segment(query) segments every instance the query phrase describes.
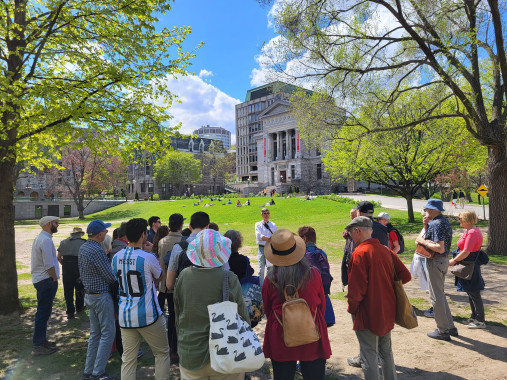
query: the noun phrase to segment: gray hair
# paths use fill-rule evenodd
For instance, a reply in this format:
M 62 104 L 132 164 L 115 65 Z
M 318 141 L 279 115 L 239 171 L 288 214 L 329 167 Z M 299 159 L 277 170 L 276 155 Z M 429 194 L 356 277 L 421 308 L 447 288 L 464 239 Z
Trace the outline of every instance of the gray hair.
M 277 289 L 277 293 L 280 298 L 284 299 L 284 290 L 287 285 L 293 285 L 295 288 L 288 286 L 287 291 L 288 296 L 294 295 L 296 287 L 303 288 L 311 277 L 312 274 L 311 269 L 311 265 L 304 256 L 298 263 L 288 266 L 278 266 L 274 265 L 268 272 L 267 277 Z
M 240 232 L 236 230 L 228 230 L 224 235 L 224 237 L 230 238 L 231 242 L 231 252 L 237 252 L 242 245 L 243 239 L 243 238 Z

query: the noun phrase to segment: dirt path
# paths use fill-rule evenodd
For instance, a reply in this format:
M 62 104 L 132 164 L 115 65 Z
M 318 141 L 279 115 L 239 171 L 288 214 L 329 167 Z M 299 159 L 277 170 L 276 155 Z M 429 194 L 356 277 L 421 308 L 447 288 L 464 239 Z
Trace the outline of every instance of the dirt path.
M 436 341 L 426 337 L 426 333 L 435 329 L 434 319 L 419 317 L 419 328 L 408 330 L 396 326 L 392 332 L 393 350 L 399 379 L 482 379 L 486 380 L 507 379 L 507 313 L 507 266 L 488 264 L 482 268 L 487 288 L 483 293 L 486 310 L 486 320 L 489 327 L 485 330 L 469 330 L 464 324 L 456 323 L 460 336 L 449 342 Z M 361 370 L 347 365 L 346 358 L 358 354 L 359 347 L 354 333 L 350 316 L 346 311 L 346 300 L 332 300 L 336 316 L 337 324 L 329 329 L 329 333 L 333 354 L 327 364 L 327 374 L 329 379 L 363 379 Z M 33 240 L 40 230 L 38 227 L 18 226 L 16 230 L 16 240 L 17 262 L 25 267 L 18 270 L 18 274 L 30 272 L 30 253 Z M 466 294 L 457 292 L 453 285 L 453 278 L 449 275 L 446 284 L 446 291 L 453 315 L 469 318 L 468 298 Z M 420 298 L 429 305 L 428 295 L 419 288 L 417 281 L 412 281 L 405 286 L 409 299 Z M 332 274 L 335 279 L 332 286 L 332 294 L 341 292 L 340 269 L 339 265 L 332 265 Z M 256 372 L 252 378 L 264 380 L 271 379 L 268 363 L 264 368 Z M 72 227 L 62 226 L 53 239 L 57 243 L 67 237 Z M 138 378 L 150 378 L 154 369 L 146 367 L 138 371 Z M 261 339 L 263 336 L 264 322 L 255 328 Z M 177 369 L 174 367 L 172 372 L 177 376 Z M 30 283 L 30 280 L 24 280 L 20 283 Z M 63 314 L 63 309 L 55 312 Z

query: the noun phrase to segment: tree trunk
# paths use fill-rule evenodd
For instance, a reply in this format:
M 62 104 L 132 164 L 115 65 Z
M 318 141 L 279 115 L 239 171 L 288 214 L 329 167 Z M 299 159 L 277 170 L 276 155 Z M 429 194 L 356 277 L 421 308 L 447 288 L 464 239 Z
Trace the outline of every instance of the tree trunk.
M 82 220 L 85 219 L 84 216 L 84 209 L 83 198 L 80 196 L 78 196 L 78 199 L 76 203 L 79 216 L 78 215 L 78 219 Z
M 2 178 L 0 182 L 0 221 L 0 239 L 2 243 L 0 246 L 0 276 L 0 293 L 2 301 L 2 307 L 0 307 L 0 314 L 9 314 L 21 310 L 21 306 L 18 295 L 17 279 L 16 260 L 13 196 L 13 176 L 16 160 L 13 156 L 13 152 L 5 149 L 6 144 L 8 147 L 8 141 L 4 140 L 0 152 L 2 159 L 0 162 L 0 174 Z
M 413 207 L 413 201 L 412 203 L 413 198 L 412 195 L 406 195 L 405 198 L 407 203 L 408 221 L 412 223 L 415 222 Z
M 488 174 L 489 186 L 488 192 L 489 198 L 489 219 L 488 242 L 487 250 L 488 254 L 507 255 L 507 233 L 506 233 L 507 197 L 505 191 L 507 188 L 507 167 L 505 150 L 490 148 L 489 151 Z

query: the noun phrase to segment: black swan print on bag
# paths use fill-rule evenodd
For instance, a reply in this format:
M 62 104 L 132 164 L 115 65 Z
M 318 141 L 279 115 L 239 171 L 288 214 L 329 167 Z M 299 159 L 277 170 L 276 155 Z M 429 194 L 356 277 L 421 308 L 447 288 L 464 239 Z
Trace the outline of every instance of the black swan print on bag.
M 238 326 L 237 322 L 235 322 L 231 324 L 229 323 L 230 321 L 231 320 L 227 319 L 227 329 L 230 330 L 237 330 Z
M 225 320 L 225 317 L 223 313 L 218 315 L 217 317 L 215 313 L 212 313 L 213 318 L 212 319 L 213 322 L 217 322 Z
M 229 353 L 227 347 L 224 347 L 219 349 L 219 346 L 217 345 L 215 345 L 215 347 L 217 350 L 217 355 L 228 355 Z
M 241 361 L 246 359 L 246 356 L 244 352 L 243 352 L 238 355 L 236 355 L 237 353 L 237 351 L 234 351 L 234 355 L 235 355 L 234 359 L 236 362 Z
M 223 338 L 224 336 L 223 332 L 224 328 L 221 328 L 219 329 L 220 333 L 216 333 L 212 332 L 211 335 L 211 340 L 214 340 Z
M 228 336 L 227 344 L 228 343 L 238 343 L 238 339 L 236 337 L 232 336 Z

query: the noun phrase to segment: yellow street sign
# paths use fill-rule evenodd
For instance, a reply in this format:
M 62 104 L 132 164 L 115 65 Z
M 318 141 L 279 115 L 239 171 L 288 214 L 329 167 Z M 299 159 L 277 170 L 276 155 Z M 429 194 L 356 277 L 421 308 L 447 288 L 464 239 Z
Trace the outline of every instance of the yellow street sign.
M 483 197 L 485 197 L 487 195 L 488 191 L 487 187 L 485 185 L 481 185 L 476 191 L 477 191 L 477 193 Z

